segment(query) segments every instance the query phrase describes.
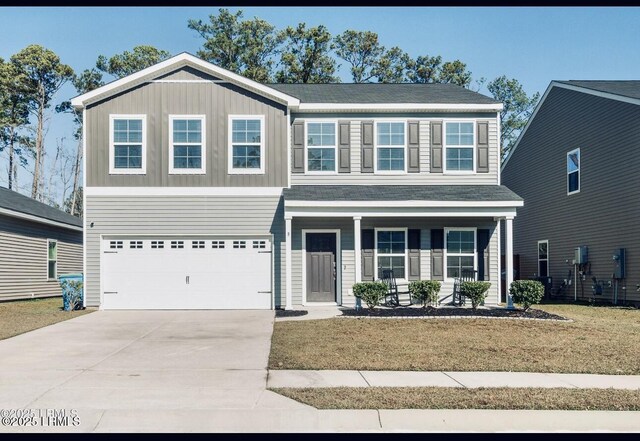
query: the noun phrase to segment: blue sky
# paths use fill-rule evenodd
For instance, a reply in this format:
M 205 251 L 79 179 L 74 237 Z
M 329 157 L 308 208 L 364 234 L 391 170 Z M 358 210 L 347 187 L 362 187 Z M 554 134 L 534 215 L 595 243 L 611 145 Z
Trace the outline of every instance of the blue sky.
M 388 47 L 397 45 L 414 57 L 420 55 L 440 55 L 446 60 L 459 59 L 466 63 L 474 79 L 485 77 L 490 80 L 502 74 L 518 79 L 528 93 L 543 92 L 551 80 L 586 79 L 640 79 L 640 7 L 634 7 L 450 7 L 370 7 L 321 8 L 317 7 L 249 7 L 237 8 L 229 7 L 233 12 L 241 8 L 247 18 L 257 16 L 281 28 L 303 22 L 312 25 L 324 24 L 335 35 L 347 29 L 370 30 L 378 33 L 382 44 Z M 109 56 L 142 44 L 152 45 L 175 54 L 184 51 L 195 53 L 204 40 L 186 26 L 189 18 L 206 20 L 209 14 L 217 12 L 217 7 L 53 7 L 0 7 L 0 56 L 6 59 L 29 44 L 38 43 L 54 51 L 77 71 L 94 66 L 98 54 Z M 53 147 L 56 137 L 64 136 L 71 137 L 72 126 L 69 117 L 55 116 L 46 142 Z M 73 87 L 63 88 L 56 101 L 61 101 L 74 95 Z M 0 159 L 0 185 L 5 185 L 6 178 L 3 164 Z M 340 73 L 343 81 L 350 80 L 345 64 Z

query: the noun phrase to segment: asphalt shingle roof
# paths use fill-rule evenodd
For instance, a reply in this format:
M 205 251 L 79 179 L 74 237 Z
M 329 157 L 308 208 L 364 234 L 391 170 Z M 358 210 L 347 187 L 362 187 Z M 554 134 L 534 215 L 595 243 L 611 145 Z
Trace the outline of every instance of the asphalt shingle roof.
M 0 187 L 0 207 L 10 210 L 27 214 L 48 220 L 54 221 L 78 227 L 82 227 L 83 223 L 81 219 L 43 203 L 8 189 Z
M 298 185 L 283 189 L 284 200 L 309 201 L 522 201 L 522 198 L 504 186 L 492 185 L 374 185 Z
M 571 85 L 613 94 L 631 98 L 640 99 L 640 80 L 572 80 L 568 81 L 557 81 L 558 83 Z
M 297 98 L 304 103 L 343 103 L 347 104 L 358 103 L 368 104 L 391 103 L 426 103 L 449 104 L 495 104 L 499 102 L 484 95 L 453 84 L 422 84 L 404 83 L 396 84 L 362 83 L 357 84 L 347 83 L 331 83 L 329 84 L 268 84 L 268 86 L 281 92 Z

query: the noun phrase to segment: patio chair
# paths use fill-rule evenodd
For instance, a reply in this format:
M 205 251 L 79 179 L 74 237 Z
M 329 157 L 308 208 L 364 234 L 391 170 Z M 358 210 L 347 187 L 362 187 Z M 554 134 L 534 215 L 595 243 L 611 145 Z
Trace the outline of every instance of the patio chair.
M 380 270 L 381 277 L 381 281 L 387 284 L 389 288 L 385 296 L 385 300 L 384 305 L 390 307 L 405 306 L 409 306 L 412 304 L 411 297 L 409 291 L 399 291 L 397 283 L 394 275 L 393 270 Z M 409 294 L 409 303 L 406 305 L 402 305 L 399 300 L 399 294 Z
M 452 303 L 455 305 L 462 306 L 466 303 L 466 299 L 461 290 L 461 284 L 466 281 L 476 281 L 476 270 L 462 270 L 460 276 L 454 279 L 454 286 Z

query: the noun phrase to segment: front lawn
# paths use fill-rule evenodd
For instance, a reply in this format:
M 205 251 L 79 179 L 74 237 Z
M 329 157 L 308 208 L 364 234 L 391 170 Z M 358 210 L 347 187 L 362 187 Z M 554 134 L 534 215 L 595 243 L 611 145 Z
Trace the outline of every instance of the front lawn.
M 0 340 L 4 339 L 36 329 L 92 312 L 95 309 L 89 309 L 73 311 L 66 311 L 62 310 L 62 297 L 53 297 L 55 298 L 36 299 L 13 301 L 0 303 Z
M 619 411 L 640 411 L 640 390 L 593 389 L 539 388 L 482 388 L 476 389 L 433 387 L 403 388 L 374 387 L 368 388 L 346 388 L 286 388 L 270 389 L 275 392 L 319 409 L 504 409 L 527 410 L 596 410 Z
M 572 319 L 572 322 L 492 319 L 402 319 L 340 318 L 320 320 L 279 321 L 275 323 L 269 362 L 269 369 L 303 369 L 374 370 L 453 371 L 503 371 L 610 374 L 640 374 L 640 310 L 632 308 L 571 305 L 537 305 L 539 309 Z

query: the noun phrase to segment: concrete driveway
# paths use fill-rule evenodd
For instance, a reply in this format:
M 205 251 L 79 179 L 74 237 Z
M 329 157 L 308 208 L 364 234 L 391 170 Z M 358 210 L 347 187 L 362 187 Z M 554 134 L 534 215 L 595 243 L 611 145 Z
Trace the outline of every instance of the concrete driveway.
M 0 409 L 76 409 L 81 423 L 77 426 L 25 428 L 0 426 L 1 431 L 255 431 L 257 426 L 247 426 L 246 418 L 262 408 L 267 413 L 260 413 L 264 429 L 280 430 L 279 410 L 312 409 L 266 390 L 267 366 L 274 316 L 274 311 L 99 311 L 18 336 L 0 342 Z

